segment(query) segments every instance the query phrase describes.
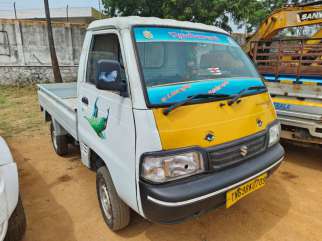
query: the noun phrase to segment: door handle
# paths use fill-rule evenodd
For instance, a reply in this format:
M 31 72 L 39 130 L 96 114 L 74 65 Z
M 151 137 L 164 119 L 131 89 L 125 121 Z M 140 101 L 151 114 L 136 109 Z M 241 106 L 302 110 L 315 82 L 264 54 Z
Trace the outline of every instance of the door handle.
M 89 104 L 88 98 L 86 97 L 82 97 L 81 101 L 83 101 L 81 102 L 87 105 Z

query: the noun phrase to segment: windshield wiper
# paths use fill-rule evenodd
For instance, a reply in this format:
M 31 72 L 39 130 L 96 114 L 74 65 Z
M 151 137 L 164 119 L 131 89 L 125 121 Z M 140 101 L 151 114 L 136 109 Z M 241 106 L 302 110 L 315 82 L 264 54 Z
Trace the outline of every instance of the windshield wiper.
M 231 105 L 236 102 L 243 96 L 245 92 L 253 90 L 267 90 L 267 87 L 265 86 L 253 86 L 243 89 L 236 95 L 230 100 L 228 101 L 228 105 Z
M 166 115 L 167 115 L 172 111 L 177 108 L 195 99 L 204 98 L 210 98 L 214 100 L 230 97 L 232 95 L 224 94 L 197 94 L 195 95 L 189 96 L 185 99 L 176 103 L 175 103 L 167 108 L 163 110 L 163 114 Z

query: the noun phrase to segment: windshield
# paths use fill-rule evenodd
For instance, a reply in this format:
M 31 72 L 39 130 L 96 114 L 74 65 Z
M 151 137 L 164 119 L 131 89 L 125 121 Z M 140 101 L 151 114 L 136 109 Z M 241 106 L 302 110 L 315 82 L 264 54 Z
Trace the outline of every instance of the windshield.
M 197 94 L 217 93 L 220 94 L 236 94 L 242 89 L 256 85 L 263 85 L 258 73 L 249 59 L 234 40 L 227 35 L 218 33 L 174 28 L 148 27 L 134 27 L 134 35 L 137 47 L 144 80 L 148 95 L 149 103 L 156 105 L 168 104 L 183 100 L 192 95 Z

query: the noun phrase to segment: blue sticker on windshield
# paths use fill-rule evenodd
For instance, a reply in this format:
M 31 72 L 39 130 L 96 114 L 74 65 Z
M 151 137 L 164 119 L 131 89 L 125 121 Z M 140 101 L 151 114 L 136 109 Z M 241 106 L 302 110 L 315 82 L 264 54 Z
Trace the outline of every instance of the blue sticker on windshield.
M 147 88 L 148 96 L 151 104 L 155 105 L 164 104 L 174 103 L 185 99 L 190 96 L 197 94 L 224 94 L 233 95 L 238 93 L 242 90 L 249 87 L 254 86 L 264 86 L 262 80 L 258 78 L 241 78 L 233 78 L 231 79 L 222 79 L 199 81 L 187 83 L 179 83 L 171 85 L 162 85 L 150 87 Z
M 229 36 L 219 33 L 202 31 L 173 28 L 148 27 L 135 27 L 134 32 L 135 38 L 137 42 L 170 41 L 185 42 L 189 42 L 210 43 L 217 44 L 234 46 L 238 46 L 236 42 L 232 40 Z

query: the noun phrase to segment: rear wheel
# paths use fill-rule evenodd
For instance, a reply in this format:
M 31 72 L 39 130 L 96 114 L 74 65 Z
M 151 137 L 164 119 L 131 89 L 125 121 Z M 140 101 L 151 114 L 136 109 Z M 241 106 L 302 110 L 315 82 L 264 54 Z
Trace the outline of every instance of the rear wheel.
M 125 228 L 129 224 L 130 220 L 130 210 L 128 206 L 120 199 L 116 191 L 113 183 L 110 174 L 105 166 L 101 166 L 97 171 L 96 183 L 97 191 L 98 198 L 102 214 L 105 221 L 109 228 L 115 231 Z
M 51 122 L 50 128 L 52 143 L 55 151 L 58 155 L 63 156 L 67 154 L 68 152 L 68 139 L 66 135 L 56 135 L 56 131 L 54 127 L 53 122 Z
M 4 240 L 5 241 L 17 241 L 22 240 L 23 237 L 26 229 L 26 218 L 24 210 L 22 203 L 21 198 L 19 198 L 18 203 L 16 208 L 12 214 L 9 220 L 8 224 L 8 228 L 6 236 Z

